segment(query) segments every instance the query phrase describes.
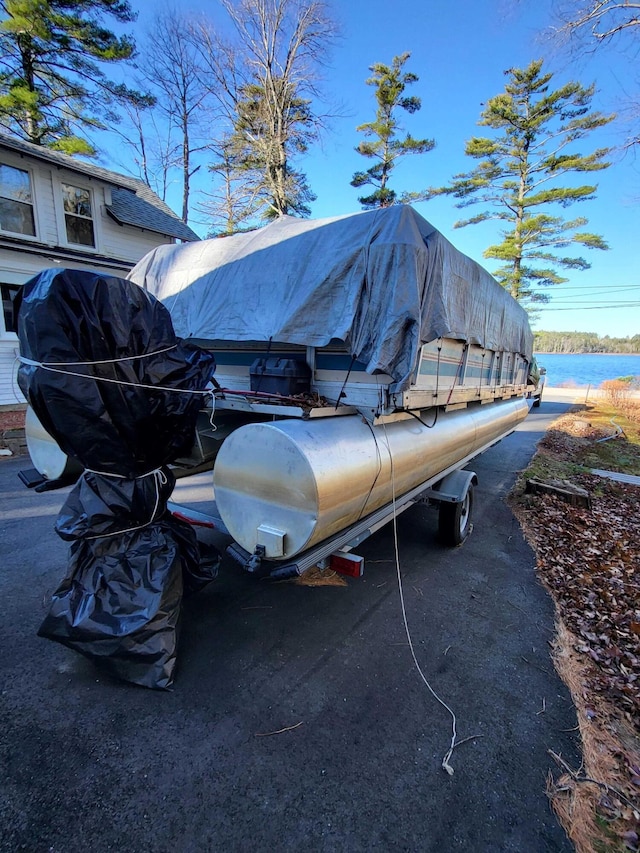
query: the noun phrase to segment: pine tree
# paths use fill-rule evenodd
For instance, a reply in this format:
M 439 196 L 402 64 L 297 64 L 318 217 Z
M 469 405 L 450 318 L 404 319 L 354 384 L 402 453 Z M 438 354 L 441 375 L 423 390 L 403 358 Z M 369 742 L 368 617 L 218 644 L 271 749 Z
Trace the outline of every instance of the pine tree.
M 296 97 L 283 79 L 273 77 L 268 91 L 262 85 L 252 84 L 244 86 L 236 106 L 237 111 L 233 135 L 239 171 L 254 176 L 256 187 L 256 199 L 263 202 L 264 216 L 269 219 L 285 214 L 305 217 L 310 215 L 309 205 L 316 197 L 309 188 L 305 175 L 291 166 L 292 155 L 306 153 L 310 142 L 316 139 L 309 100 Z M 282 118 L 275 118 L 273 108 L 273 102 L 282 104 Z M 282 130 L 286 130 L 286 144 L 281 142 L 285 134 Z
M 494 274 L 516 299 L 545 303 L 549 297 L 536 288 L 565 282 L 556 268 L 582 270 L 591 266 L 581 257 L 569 257 L 557 252 L 574 243 L 589 248 L 608 249 L 601 236 L 581 230 L 589 223 L 584 216 L 569 220 L 557 215 L 558 209 L 595 198 L 597 185 L 572 185 L 565 180 L 570 174 L 599 171 L 609 166 L 605 159 L 609 149 L 598 149 L 586 156 L 574 150 L 572 145 L 615 118 L 589 110 L 595 87 L 583 88 L 578 82 L 571 82 L 555 90 L 550 89 L 552 73 L 542 73 L 542 61 L 534 61 L 525 69 L 509 69 L 505 91 L 487 102 L 479 123 L 496 131 L 495 137 L 473 137 L 466 143 L 465 154 L 479 161 L 475 169 L 455 176 L 450 186 L 433 190 L 432 194 L 448 193 L 459 199 L 459 209 L 481 202 L 489 208 L 471 218 L 457 222 L 455 228 L 495 220 L 505 223 L 502 243 L 487 247 L 483 256 L 503 261 L 503 265 Z
M 207 167 L 217 179 L 212 191 L 203 193 L 204 199 L 197 207 L 212 224 L 206 237 L 228 236 L 241 231 L 251 230 L 253 222 L 264 206 L 264 202 L 260 200 L 261 180 L 261 171 L 249 169 L 243 149 L 238 150 L 238 139 L 232 135 L 222 139 L 211 148 L 218 158 Z
M 3 0 L 0 7 L 0 127 L 30 142 L 74 154 L 92 155 L 96 152 L 84 135 L 88 129 L 105 127 L 105 123 L 119 120 L 110 105 L 120 97 L 144 101 L 144 95 L 109 81 L 101 67 L 103 63 L 115 63 L 131 59 L 136 48 L 130 36 L 118 37 L 103 25 L 103 17 L 110 16 L 120 23 L 130 23 L 136 19 L 127 0 L 78 0 L 74 3 L 67 0 Z
M 393 58 L 391 67 L 380 62 L 369 67 L 374 74 L 364 82 L 368 85 L 374 86 L 377 105 L 376 120 L 357 126 L 357 131 L 372 141 L 361 141 L 356 150 L 359 154 L 376 161 L 368 170 L 355 172 L 350 185 L 357 188 L 372 184 L 376 189 L 370 195 L 359 197 L 359 201 L 365 209 L 390 206 L 398 201 L 397 193 L 388 186 L 389 177 L 398 159 L 409 154 L 423 154 L 435 148 L 435 141 L 431 139 L 414 139 L 409 133 L 402 139 L 397 137 L 401 129 L 396 114 L 399 108 L 413 115 L 421 106 L 420 97 L 403 95 L 405 88 L 419 79 L 414 73 L 402 71 L 411 54 L 407 52 Z M 421 194 L 413 193 L 401 196 L 400 201 L 420 199 Z

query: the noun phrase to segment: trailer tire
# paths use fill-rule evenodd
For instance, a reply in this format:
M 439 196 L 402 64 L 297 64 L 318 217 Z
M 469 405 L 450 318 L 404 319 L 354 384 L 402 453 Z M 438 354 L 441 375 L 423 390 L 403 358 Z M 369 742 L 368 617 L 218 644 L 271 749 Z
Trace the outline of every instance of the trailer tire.
M 474 500 L 474 486 L 470 483 L 467 491 L 462 501 L 454 503 L 441 502 L 439 509 L 439 538 L 442 544 L 452 547 L 458 546 L 464 542 L 473 528 L 472 515 Z

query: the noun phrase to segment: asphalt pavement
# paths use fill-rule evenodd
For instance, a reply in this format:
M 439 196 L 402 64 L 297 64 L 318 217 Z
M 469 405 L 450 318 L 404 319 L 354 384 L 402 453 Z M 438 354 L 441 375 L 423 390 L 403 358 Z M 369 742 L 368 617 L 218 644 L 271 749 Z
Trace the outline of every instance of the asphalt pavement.
M 28 459 L 0 459 L 1 636 L 0 745 L 0 851 L 39 853 L 189 853 L 199 851 L 514 851 L 530 853 L 574 850 L 552 814 L 544 789 L 548 771 L 557 769 L 548 754 L 550 749 L 577 763 L 575 709 L 549 658 L 554 616 L 551 601 L 535 576 L 535 559 L 505 501 L 517 472 L 526 466 L 543 431 L 571 402 L 555 402 L 549 388 L 543 402 L 513 434 L 468 466 L 478 473 L 473 533 L 459 549 L 447 549 L 436 543 L 437 516 L 431 508 L 414 507 L 398 518 L 398 540 L 408 622 L 418 660 L 432 687 L 455 712 L 460 746 L 453 752 L 451 777 L 440 768 L 451 739 L 451 717 L 429 692 L 414 667 L 404 630 L 395 570 L 393 526 L 389 524 L 357 549 L 366 559 L 364 577 L 340 586 L 311 587 L 255 580 L 226 558 L 217 581 L 184 605 L 179 667 L 172 692 L 156 692 L 114 681 L 76 653 L 35 635 L 51 594 L 66 572 L 67 546 L 52 530 L 56 515 L 68 490 L 37 495 L 23 487 L 16 474 Z M 208 500 L 207 480 L 180 485 L 193 500 Z

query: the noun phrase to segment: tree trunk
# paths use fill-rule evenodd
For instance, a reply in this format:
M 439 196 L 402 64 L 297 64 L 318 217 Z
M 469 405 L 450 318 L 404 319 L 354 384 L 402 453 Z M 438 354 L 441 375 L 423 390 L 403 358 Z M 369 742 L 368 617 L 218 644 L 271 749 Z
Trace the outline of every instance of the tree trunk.
M 190 155 L 189 132 L 188 122 L 185 121 L 182 128 L 183 132 L 182 157 L 183 161 L 183 189 L 182 212 L 182 221 L 187 224 L 189 211 L 190 175 Z
M 24 79 L 30 92 L 36 92 L 35 81 L 35 76 L 32 40 L 28 35 L 19 35 L 17 41 L 20 53 Z M 42 144 L 37 118 L 32 110 L 26 109 L 26 129 L 29 141 L 35 144 Z

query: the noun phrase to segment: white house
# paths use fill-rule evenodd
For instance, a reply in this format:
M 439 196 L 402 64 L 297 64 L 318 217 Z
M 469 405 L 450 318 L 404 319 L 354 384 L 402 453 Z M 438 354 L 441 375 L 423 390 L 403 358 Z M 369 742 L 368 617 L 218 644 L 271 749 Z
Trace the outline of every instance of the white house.
M 67 155 L 0 134 L 0 287 L 3 311 L 0 321 L 0 409 L 25 403 L 16 381 L 18 343 L 12 302 L 23 284 L 40 271 L 53 267 L 67 267 L 124 277 L 139 259 L 156 246 L 167 243 L 196 241 L 199 237 L 169 209 L 143 182 L 75 159 Z

